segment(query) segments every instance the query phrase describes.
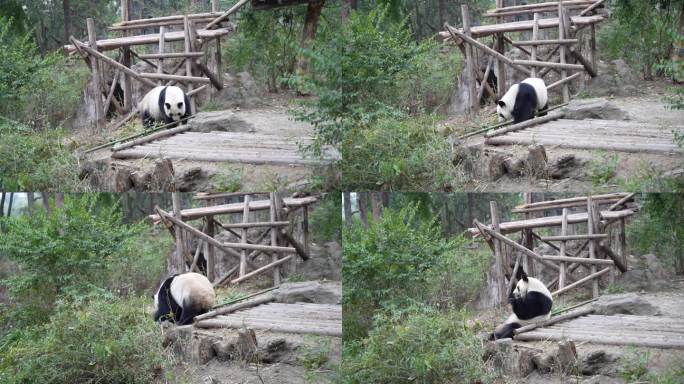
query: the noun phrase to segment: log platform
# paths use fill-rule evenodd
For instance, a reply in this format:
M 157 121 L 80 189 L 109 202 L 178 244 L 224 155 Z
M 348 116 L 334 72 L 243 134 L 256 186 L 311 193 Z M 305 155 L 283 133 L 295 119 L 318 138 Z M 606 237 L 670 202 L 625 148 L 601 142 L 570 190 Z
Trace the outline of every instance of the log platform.
M 553 147 L 583 149 L 594 149 L 612 151 L 639 153 L 672 154 L 679 154 L 684 153 L 684 149 L 676 145 L 674 139 L 673 128 L 684 131 L 684 124 L 677 127 L 663 126 L 634 121 L 600 120 L 582 120 L 560 119 L 521 130 L 485 139 L 485 145 L 521 145 L 540 144 Z
M 299 138 L 292 140 L 285 137 L 252 133 L 230 132 L 185 132 L 138 145 L 113 152 L 112 157 L 118 159 L 161 158 L 178 159 L 194 161 L 204 161 L 258 164 L 293 165 L 326 165 L 340 159 L 340 154 L 330 147 L 324 148 L 322 159 L 310 158 L 304 158 L 299 152 L 299 143 L 307 145 L 312 141 L 307 138 Z
M 585 342 L 610 345 L 630 345 L 657 348 L 667 348 L 684 349 L 684 319 L 677 317 L 651 316 L 619 315 L 608 316 L 602 315 L 587 315 L 575 319 L 538 328 L 515 336 L 516 341 L 557 341 L 565 339 L 570 339 L 576 342 Z
M 281 303 L 267 303 L 253 307 L 195 322 L 195 326 L 201 328 L 233 328 L 237 329 L 245 327 L 257 330 L 268 330 L 274 332 L 321 335 L 326 336 L 342 337 L 342 305 L 303 303 L 295 303 L 291 304 Z

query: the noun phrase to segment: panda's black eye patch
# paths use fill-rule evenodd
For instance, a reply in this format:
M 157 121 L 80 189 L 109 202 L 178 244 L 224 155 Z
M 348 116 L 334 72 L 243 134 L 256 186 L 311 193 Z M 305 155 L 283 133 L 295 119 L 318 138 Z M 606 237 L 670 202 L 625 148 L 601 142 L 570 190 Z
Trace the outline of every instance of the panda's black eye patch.
M 166 108 L 169 109 L 171 108 L 171 105 L 169 103 L 165 103 Z
M 182 102 L 179 102 L 177 106 L 179 107 L 177 108 L 182 108 L 183 104 Z

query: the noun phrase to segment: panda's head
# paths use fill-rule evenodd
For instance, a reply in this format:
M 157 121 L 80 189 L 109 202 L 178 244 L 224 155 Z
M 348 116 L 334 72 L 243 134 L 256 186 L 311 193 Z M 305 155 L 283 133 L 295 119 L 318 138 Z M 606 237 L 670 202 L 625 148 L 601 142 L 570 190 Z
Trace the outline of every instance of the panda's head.
M 520 267 L 517 272 L 516 277 L 518 281 L 514 290 L 513 295 L 517 298 L 523 297 L 527 294 L 530 284 L 529 279 L 527 275 L 522 267 Z
M 511 86 L 504 96 L 497 102 L 497 115 L 500 123 L 501 122 L 512 119 L 512 112 L 514 108 L 519 86 L 518 84 L 513 84 L 515 85 Z
M 186 108 L 189 108 L 186 104 L 186 98 L 184 92 L 178 87 L 174 86 L 170 86 L 166 88 L 163 103 L 164 113 L 170 118 L 175 121 L 179 121 L 186 113 Z

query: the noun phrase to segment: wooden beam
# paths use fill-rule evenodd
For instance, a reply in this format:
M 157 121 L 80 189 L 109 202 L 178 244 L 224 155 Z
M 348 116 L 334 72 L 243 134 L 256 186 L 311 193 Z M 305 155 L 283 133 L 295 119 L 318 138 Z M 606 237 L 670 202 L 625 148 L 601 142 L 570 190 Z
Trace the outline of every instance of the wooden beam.
M 227 11 L 222 14 L 209 23 L 205 28 L 207 29 L 211 29 L 215 27 L 220 23 L 229 17 L 229 16 L 237 11 L 248 2 L 250 1 L 248 0 L 241 0 L 237 3 Z
M 551 84 L 547 85 L 547 90 L 550 90 L 564 84 L 573 80 L 581 76 L 582 74 L 581 72 L 577 72 L 577 73 L 561 79 Z
M 564 321 L 587 315 L 595 312 L 594 308 L 587 308 L 585 309 L 559 316 L 555 316 L 545 321 L 538 323 L 530 324 L 519 328 L 514 330 L 514 335 L 519 335 L 523 333 L 528 332 L 537 328 L 552 325 Z M 518 339 L 517 336 L 513 338 Z
M 592 235 L 596 228 L 596 223 L 594 219 L 596 207 L 590 194 L 587 198 L 587 215 L 588 221 L 587 223 L 588 235 Z M 589 259 L 596 259 L 596 242 L 590 236 L 589 241 Z M 592 285 L 592 297 L 599 297 L 599 288 L 598 279 L 594 279 Z M 591 274 L 596 276 L 597 270 L 596 265 L 591 265 Z
M 552 236 L 548 236 L 540 237 L 541 240 L 546 241 L 564 241 L 572 240 L 595 239 L 603 239 L 609 236 L 606 234 L 602 234 L 584 235 L 580 234 L 578 235 Z
M 231 281 L 231 284 L 236 284 L 246 280 L 252 277 L 267 271 L 280 265 L 290 260 L 294 255 L 288 255 L 276 261 L 266 265 L 251 272 L 243 275 L 238 278 Z
M 557 45 L 561 44 L 563 45 L 576 44 L 580 41 L 577 39 L 563 39 L 539 40 L 533 37 L 533 40 L 516 41 L 512 42 L 513 45 L 518 46 L 529 46 L 552 45 Z
M 309 260 L 310 256 L 307 252 L 304 246 L 301 245 L 287 230 L 283 228 L 280 232 L 280 235 L 289 243 L 293 246 L 299 256 L 304 260 Z
M 598 281 L 597 279 L 604 274 L 609 272 L 611 269 L 611 267 L 608 267 L 600 271 L 593 273 L 573 283 L 568 285 L 565 287 L 554 292 L 552 292 L 552 296 L 557 296 L 566 292 L 591 280 L 597 283 Z
M 143 144 L 162 138 L 168 137 L 176 134 L 185 132 L 190 129 L 190 125 L 185 125 L 178 127 L 154 133 L 147 136 L 114 146 L 111 151 L 115 152 L 120 151 L 129 148 Z
M 471 32 L 474 38 L 482 38 L 493 34 L 524 31 L 531 31 L 533 28 L 533 20 L 529 20 L 523 21 L 495 24 L 475 26 L 471 28 Z M 594 16 L 584 16 L 586 17 L 575 16 L 571 17 L 572 24 L 578 26 L 590 25 L 604 21 L 606 18 L 601 15 L 596 15 Z M 539 20 L 539 29 L 557 29 L 559 23 L 558 18 L 544 18 Z M 440 37 L 445 38 L 452 34 L 448 31 L 439 32 Z
M 543 67 L 548 67 L 561 69 L 580 70 L 584 70 L 583 66 L 579 64 L 573 64 L 550 62 L 537 61 L 527 60 L 514 60 L 513 63 L 517 65 L 521 65 Z
M 269 200 L 270 204 L 269 209 L 269 214 L 271 222 L 276 222 L 278 217 L 276 209 L 276 193 L 272 191 L 269 195 Z M 275 226 L 270 226 L 270 246 L 278 246 L 278 228 Z M 277 265 L 273 270 L 273 279 L 274 285 L 279 285 L 281 278 L 280 273 L 280 269 Z M 271 261 L 276 263 L 279 259 L 279 255 L 276 251 L 271 254 Z
M 584 16 L 595 9 L 601 5 L 606 1 L 604 0 L 598 0 L 588 7 L 579 13 L 579 16 Z
M 517 10 L 533 10 L 541 7 L 544 8 L 554 8 L 558 5 L 558 1 L 553 1 L 549 2 L 537 3 L 517 5 L 505 7 L 499 7 L 486 11 L 492 13 L 496 13 L 512 11 Z M 564 4 L 573 5 L 581 5 L 590 4 L 595 0 L 567 0 Z
M 177 53 L 167 53 L 145 54 L 138 54 L 137 56 L 142 59 L 157 59 L 178 58 L 182 58 L 191 57 L 198 58 L 204 56 L 204 52 L 191 52 L 187 53 L 181 52 Z
M 612 265 L 616 264 L 612 260 L 602 259 L 591 259 L 585 258 L 564 256 L 548 255 L 541 256 L 546 260 L 552 261 L 567 262 L 573 262 L 582 264 L 603 265 Z
M 495 279 L 499 296 L 498 301 L 500 305 L 504 305 L 507 301 L 507 292 L 505 291 L 504 270 L 504 260 L 503 249 L 501 241 L 495 240 L 494 243 L 494 260 L 495 262 L 494 267 Z M 490 210 L 492 230 L 498 233 L 499 213 L 496 201 L 490 201 Z
M 544 116 L 535 118 L 505 127 L 492 131 L 485 133 L 484 137 L 489 138 L 499 136 L 509 132 L 512 132 L 524 129 L 535 125 L 562 118 L 566 114 L 563 112 L 557 112 Z
M 92 75 L 91 80 L 91 93 L 95 103 L 96 130 L 100 131 L 104 128 L 105 122 L 105 115 L 103 109 L 101 90 L 102 89 L 100 81 L 100 69 L 96 58 L 91 56 L 90 61 Z M 97 52 L 97 39 L 94 21 L 92 18 L 87 18 L 87 28 L 90 46 L 94 48 Z
M 124 47 L 153 44 L 158 44 L 159 40 L 159 34 L 149 34 L 145 35 L 141 35 L 126 37 L 115 38 L 99 40 L 97 42 L 98 49 L 102 51 L 117 49 Z M 226 35 L 234 31 L 230 28 L 222 28 L 213 30 L 200 29 L 197 32 L 198 37 L 202 39 L 211 39 Z M 166 33 L 166 42 L 179 41 L 184 40 L 184 31 L 173 31 Z M 66 45 L 62 48 L 69 54 L 75 53 L 75 45 Z
M 191 92 L 193 89 L 189 87 L 193 83 L 198 83 L 207 84 L 212 83 L 210 79 L 205 77 L 189 76 L 172 75 L 168 74 L 150 73 L 139 73 L 140 78 L 153 79 L 172 80 L 189 83 L 188 88 L 188 92 Z
M 197 322 L 211 318 L 216 316 L 223 315 L 250 308 L 260 305 L 272 302 L 276 300 L 275 296 L 271 294 L 251 301 L 244 302 L 221 308 L 213 310 L 197 316 L 193 320 Z
M 279 227 L 288 226 L 290 223 L 287 221 L 272 221 L 267 222 L 258 222 L 238 223 L 220 224 L 224 229 L 233 228 L 244 228 L 267 227 Z
M 539 19 L 540 17 L 539 12 L 535 12 L 533 16 L 533 33 L 532 37 L 534 41 L 538 41 L 539 37 L 538 35 L 539 31 Z M 537 44 L 531 46 L 531 51 L 530 56 L 531 61 L 537 61 Z M 537 72 L 536 67 L 533 67 L 531 71 L 531 77 L 537 77 Z M 511 42 L 514 46 L 519 47 L 522 49 L 520 44 L 516 44 L 515 42 Z

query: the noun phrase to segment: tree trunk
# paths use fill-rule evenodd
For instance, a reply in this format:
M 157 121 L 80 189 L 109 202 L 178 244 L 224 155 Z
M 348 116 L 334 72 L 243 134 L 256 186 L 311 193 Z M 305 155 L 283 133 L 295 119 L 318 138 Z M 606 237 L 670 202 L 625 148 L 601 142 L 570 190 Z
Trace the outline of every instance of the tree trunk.
M 344 216 L 344 220 L 347 225 L 351 225 L 352 223 L 352 213 L 350 192 L 344 192 L 343 195 Z
M 64 195 L 61 193 L 55 193 L 55 207 L 58 208 L 62 208 L 64 204 Z
M 374 221 L 376 221 L 380 220 L 382 213 L 382 197 L 380 192 L 372 192 L 371 195 L 371 201 L 372 213 Z
M 359 212 L 360 218 L 365 227 L 368 227 L 368 218 L 367 214 L 368 204 L 368 192 L 358 192 L 357 195 L 357 199 L 359 207 Z
M 300 45 L 302 49 L 308 49 L 315 38 L 323 6 L 324 6 L 325 0 L 311 0 L 308 5 Z M 306 71 L 308 64 L 306 59 L 302 56 L 299 59 L 298 67 L 301 72 Z
M 9 199 L 7 213 L 7 217 L 9 217 L 11 216 L 11 212 L 13 204 L 14 192 L 11 192 L 9 196 Z
M 6 194 L 5 192 L 1 192 L 0 195 L 0 217 L 3 217 L 4 215 L 4 206 Z
M 41 192 L 41 196 L 42 202 L 47 214 L 51 214 L 51 210 L 49 202 L 50 199 L 48 194 L 44 192 Z
M 684 42 L 680 39 L 675 42 L 673 52 L 672 59 L 675 64 L 675 68 L 682 68 L 684 60 Z M 684 35 L 684 2 L 682 2 L 682 9 L 680 10 L 679 33 L 680 37 Z M 674 70 L 673 79 L 676 83 L 684 83 L 684 71 L 680 70 L 678 71 Z
M 27 212 L 30 216 L 32 214 L 34 209 L 35 199 L 34 192 L 28 192 L 26 193 L 27 197 Z
M 62 3 L 64 22 L 64 39 L 65 45 L 69 40 L 70 35 L 71 37 L 71 18 L 70 1 L 68 0 L 63 0 Z
M 341 17 L 342 23 L 346 23 L 351 15 L 351 11 L 357 9 L 357 0 L 342 0 Z
M 438 5 L 439 18 L 440 22 L 439 24 L 439 28 L 443 28 L 444 25 L 447 21 L 448 14 L 447 13 L 447 7 L 446 0 L 439 0 Z

